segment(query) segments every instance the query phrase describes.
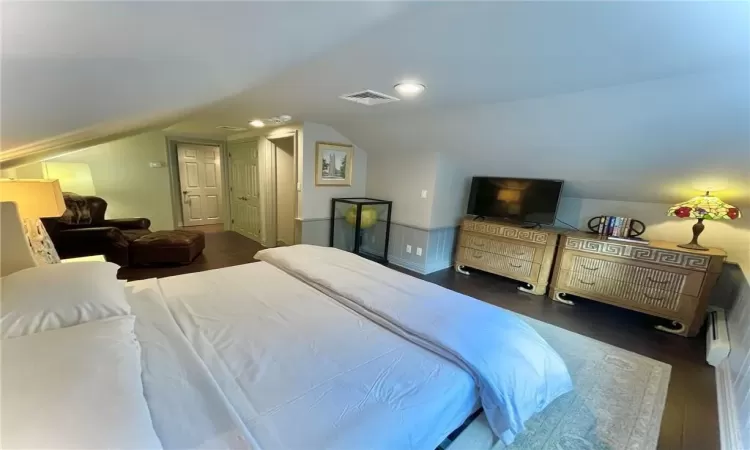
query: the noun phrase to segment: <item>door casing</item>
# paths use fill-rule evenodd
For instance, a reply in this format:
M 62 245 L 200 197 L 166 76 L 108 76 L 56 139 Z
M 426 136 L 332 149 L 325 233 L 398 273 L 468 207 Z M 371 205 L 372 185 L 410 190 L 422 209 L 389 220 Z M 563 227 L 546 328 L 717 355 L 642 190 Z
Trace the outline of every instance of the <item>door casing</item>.
M 220 148 L 221 172 L 222 180 L 221 184 L 222 188 L 222 209 L 221 213 L 224 229 L 228 231 L 231 220 L 230 209 L 228 203 L 228 198 L 229 186 L 227 164 L 228 159 L 227 144 L 225 140 L 204 139 L 180 136 L 165 136 L 166 145 L 167 169 L 169 175 L 172 205 L 173 227 L 175 229 L 183 227 L 182 209 L 181 205 L 182 195 L 180 187 L 179 170 L 177 151 L 178 144 L 218 146 Z M 157 164 L 161 163 L 162 167 L 153 167 L 152 170 L 164 170 L 163 161 L 153 161 Z

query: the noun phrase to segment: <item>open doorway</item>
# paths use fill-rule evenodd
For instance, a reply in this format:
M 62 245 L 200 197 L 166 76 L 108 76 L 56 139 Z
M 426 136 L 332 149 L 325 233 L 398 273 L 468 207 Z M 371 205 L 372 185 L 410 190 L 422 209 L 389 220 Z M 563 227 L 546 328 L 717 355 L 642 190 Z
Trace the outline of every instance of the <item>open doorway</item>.
M 297 159 L 298 139 L 296 130 L 273 130 L 267 136 L 255 136 L 227 141 L 228 165 L 227 169 L 229 204 L 231 214 L 230 229 L 267 247 L 274 247 L 280 245 L 294 245 L 296 240 L 295 228 L 297 209 Z
M 296 192 L 294 153 L 294 135 L 274 139 L 269 139 L 275 148 L 276 166 L 276 208 L 277 216 L 276 220 L 277 228 L 277 245 L 294 245 L 294 236 Z

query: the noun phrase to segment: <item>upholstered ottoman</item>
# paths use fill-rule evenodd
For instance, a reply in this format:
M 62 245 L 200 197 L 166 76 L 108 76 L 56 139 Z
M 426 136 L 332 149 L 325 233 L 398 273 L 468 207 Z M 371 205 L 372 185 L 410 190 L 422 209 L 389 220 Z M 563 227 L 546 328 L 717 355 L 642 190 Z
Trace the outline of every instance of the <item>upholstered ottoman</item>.
M 205 249 L 205 237 L 203 232 L 174 230 L 172 231 L 157 231 L 138 238 L 130 243 L 130 265 L 171 264 L 189 264 Z

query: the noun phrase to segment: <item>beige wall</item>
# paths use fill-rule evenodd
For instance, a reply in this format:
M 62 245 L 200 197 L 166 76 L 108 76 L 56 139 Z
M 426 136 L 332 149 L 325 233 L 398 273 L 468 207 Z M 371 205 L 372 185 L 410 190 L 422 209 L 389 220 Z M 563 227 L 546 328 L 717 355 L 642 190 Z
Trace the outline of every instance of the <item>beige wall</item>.
M 0 172 L 0 178 L 16 178 L 16 169 L 14 168 L 10 168 L 8 169 L 1 169 Z
M 430 227 L 435 194 L 436 174 L 438 170 L 439 156 L 435 153 L 417 153 L 405 151 L 401 152 L 375 153 L 368 155 L 367 178 L 367 184 L 366 195 L 370 197 L 393 201 L 392 220 L 399 223 L 424 228 Z M 421 190 L 427 190 L 427 199 L 421 198 Z
M 294 244 L 294 220 L 295 216 L 294 203 L 296 191 L 294 179 L 294 144 L 292 136 L 272 141 L 276 146 L 277 188 L 277 240 L 289 245 Z
M 89 165 L 97 196 L 103 197 L 108 202 L 107 218 L 145 217 L 150 219 L 152 223 L 151 230 L 173 229 L 172 204 L 170 192 L 170 180 L 167 165 L 166 141 L 163 132 L 151 132 L 99 145 L 71 153 L 52 159 L 57 162 L 68 162 L 85 163 Z M 149 162 L 163 162 L 165 167 L 149 168 Z
M 329 126 L 305 121 L 303 125 L 302 151 L 300 156 L 301 166 L 301 179 L 302 187 L 300 213 L 301 219 L 325 218 L 330 217 L 330 199 L 336 197 L 359 197 L 365 195 L 367 174 L 367 167 L 368 161 L 366 152 L 358 147 L 354 146 L 354 163 L 352 171 L 352 185 L 347 187 L 329 186 L 315 186 L 315 152 L 316 142 L 330 142 L 348 144 L 353 143 Z

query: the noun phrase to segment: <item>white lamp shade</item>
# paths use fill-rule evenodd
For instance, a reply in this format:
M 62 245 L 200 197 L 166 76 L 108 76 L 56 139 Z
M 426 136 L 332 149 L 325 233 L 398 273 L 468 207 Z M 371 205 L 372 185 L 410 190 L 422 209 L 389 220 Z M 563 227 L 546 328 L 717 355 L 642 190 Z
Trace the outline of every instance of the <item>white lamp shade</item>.
M 22 219 L 33 218 L 33 219 L 45 217 L 60 217 L 65 212 L 66 208 L 58 180 L 18 180 L 0 179 L 0 201 L 9 201 L 17 204 L 19 214 Z

